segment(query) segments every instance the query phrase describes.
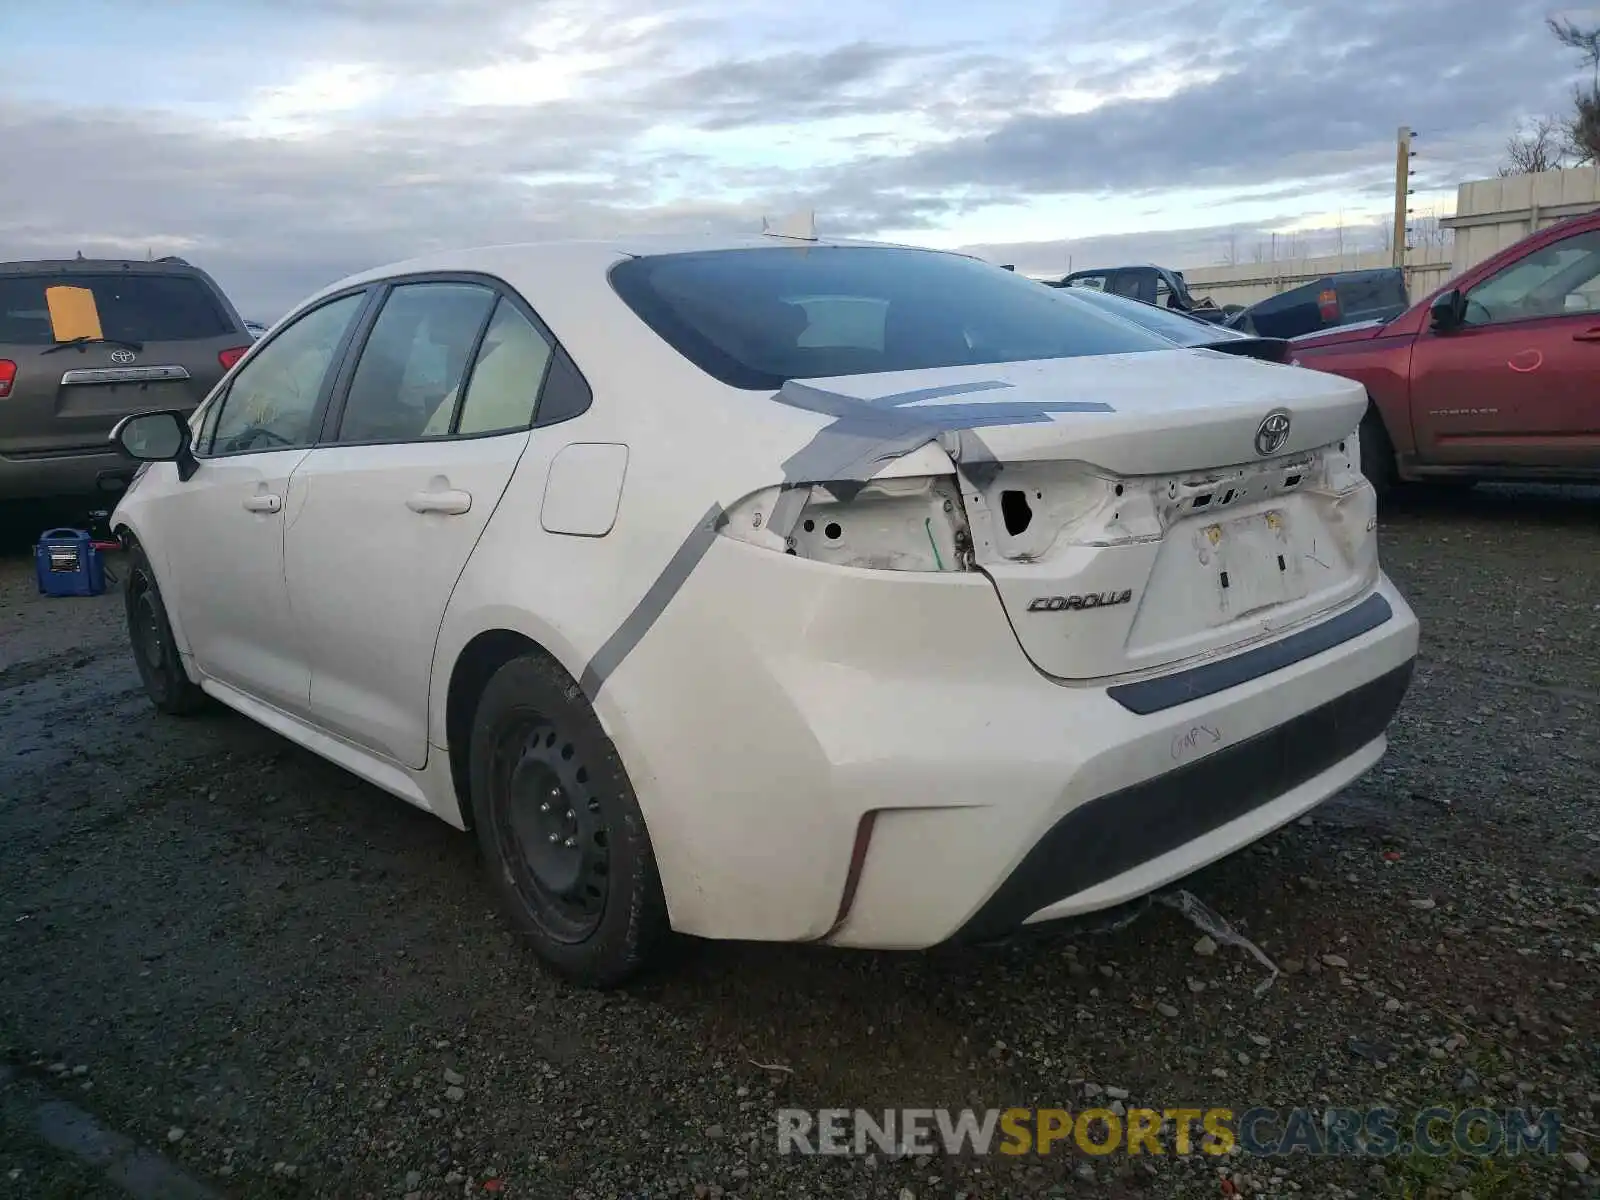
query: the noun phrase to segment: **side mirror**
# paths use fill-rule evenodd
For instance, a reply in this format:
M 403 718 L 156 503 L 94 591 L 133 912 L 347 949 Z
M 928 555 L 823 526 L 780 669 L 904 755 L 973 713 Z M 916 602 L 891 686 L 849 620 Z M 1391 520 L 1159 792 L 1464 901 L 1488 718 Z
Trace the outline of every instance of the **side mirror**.
M 1430 318 L 1433 329 L 1438 332 L 1448 332 L 1463 326 L 1465 319 L 1466 301 L 1459 289 L 1450 289 L 1438 295 L 1430 305 Z
M 141 462 L 176 462 L 180 476 L 184 481 L 192 476 L 198 464 L 192 454 L 189 425 L 177 411 L 164 410 L 131 415 L 118 422 L 111 432 L 111 440 L 126 457 Z

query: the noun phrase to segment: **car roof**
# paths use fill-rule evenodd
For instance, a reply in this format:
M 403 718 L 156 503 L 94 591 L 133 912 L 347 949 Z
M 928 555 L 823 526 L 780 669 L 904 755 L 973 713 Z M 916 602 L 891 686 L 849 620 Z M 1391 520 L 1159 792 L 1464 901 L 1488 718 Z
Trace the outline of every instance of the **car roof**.
M 61 274 L 84 273 L 104 273 L 108 271 L 122 271 L 165 274 L 178 273 L 202 273 L 198 268 L 182 259 L 171 256 L 157 260 L 93 258 L 23 260 L 0 262 L 0 274 L 29 274 L 42 273 Z

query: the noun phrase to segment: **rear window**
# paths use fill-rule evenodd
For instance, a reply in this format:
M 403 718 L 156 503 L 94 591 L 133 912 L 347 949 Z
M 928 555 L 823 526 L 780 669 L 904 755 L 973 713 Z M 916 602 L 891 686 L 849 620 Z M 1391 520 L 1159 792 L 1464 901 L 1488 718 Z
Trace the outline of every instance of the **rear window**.
M 637 257 L 615 266 L 610 277 L 619 296 L 652 330 L 702 370 L 728 385 L 755 390 L 774 390 L 795 379 L 1171 349 L 1172 343 L 1130 322 L 1009 271 L 958 255 L 902 248 L 807 246 L 712 251 Z
M 220 338 L 238 331 L 211 291 L 200 279 L 190 275 L 130 273 L 0 276 L 0 344 L 48 345 L 58 339 L 51 312 L 46 290 L 54 287 L 82 289 L 91 294 L 102 337 L 139 342 L 186 341 Z

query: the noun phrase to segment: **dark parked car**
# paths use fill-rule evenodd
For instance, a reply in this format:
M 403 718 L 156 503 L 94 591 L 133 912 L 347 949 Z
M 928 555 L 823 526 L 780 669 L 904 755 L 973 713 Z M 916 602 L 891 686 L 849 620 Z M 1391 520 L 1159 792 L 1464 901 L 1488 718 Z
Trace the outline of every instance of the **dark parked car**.
M 178 258 L 145 261 L 81 259 L 0 263 L 0 500 L 50 500 L 120 493 L 131 476 L 133 465 L 107 442 L 109 432 L 121 416 L 157 408 L 190 412 L 252 344 L 252 336 L 229 300 L 208 274 Z
M 1204 348 L 1277 362 L 1285 362 L 1288 356 L 1288 342 L 1282 339 L 1259 337 L 1207 321 L 1182 311 L 1154 306 L 1116 294 L 1085 288 L 1074 288 L 1069 293 L 1074 302 L 1088 303 L 1126 319 L 1180 346 L 1192 348 Z
M 1139 265 L 1105 269 L 1090 269 L 1074 272 L 1058 280 L 1046 282 L 1048 286 L 1110 293 L 1162 308 L 1188 313 L 1198 319 L 1210 322 L 1222 322 L 1234 309 L 1220 308 L 1208 299 L 1198 300 L 1194 298 L 1181 271 L 1150 265 Z
M 1295 338 L 1331 328 L 1392 320 L 1407 310 L 1409 300 L 1403 273 L 1398 267 L 1335 273 L 1253 304 L 1229 317 L 1226 323 L 1233 328 L 1266 337 Z

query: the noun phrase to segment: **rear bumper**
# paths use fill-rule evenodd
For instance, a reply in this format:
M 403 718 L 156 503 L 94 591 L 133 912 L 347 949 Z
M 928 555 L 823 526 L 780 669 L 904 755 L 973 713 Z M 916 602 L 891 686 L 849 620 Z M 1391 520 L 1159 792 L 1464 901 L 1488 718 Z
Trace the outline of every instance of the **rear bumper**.
M 1229 848 L 1258 837 L 1259 816 L 1287 799 L 1290 807 L 1302 808 L 1304 799 L 1317 800 L 1348 766 L 1374 758 L 1409 685 L 1414 662 L 1408 662 L 1318 707 L 1192 763 L 1097 797 L 1071 810 L 1050 828 L 953 940 L 974 941 L 1000 936 L 1030 921 L 1050 919 L 1053 907 L 1076 896 L 1082 901 L 1118 877 L 1152 867 L 1168 856 L 1183 871 L 1185 851 L 1192 853 L 1228 826 L 1238 824 Z M 1081 911 L 1101 907 L 1091 900 L 1069 907 Z
M 101 498 L 112 504 L 122 493 L 138 465 L 113 449 L 55 455 L 0 456 L 0 500 L 41 500 L 79 498 Z
M 596 706 L 623 758 L 645 816 L 675 928 L 698 936 L 910 949 L 1114 906 L 1163 886 L 1259 838 L 1347 786 L 1376 763 L 1418 645 L 1417 619 L 1387 579 L 1305 631 L 1337 621 L 1346 638 L 1321 646 L 1285 634 L 1240 679 L 1189 678 L 1193 698 L 1134 692 L 1049 680 L 1028 662 L 989 580 L 974 573 L 927 574 L 834 568 L 719 538 L 660 619 L 601 690 Z

